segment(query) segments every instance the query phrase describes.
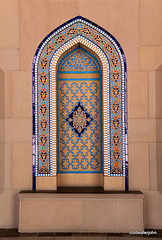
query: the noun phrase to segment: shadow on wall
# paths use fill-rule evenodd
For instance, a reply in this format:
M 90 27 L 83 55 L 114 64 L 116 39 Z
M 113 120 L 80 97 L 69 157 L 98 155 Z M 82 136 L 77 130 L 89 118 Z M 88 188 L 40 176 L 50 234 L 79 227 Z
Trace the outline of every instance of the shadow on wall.
M 4 162 L 5 157 L 5 93 L 4 89 L 5 85 L 4 78 L 4 72 L 1 68 L 0 71 L 0 194 L 4 189 L 4 171 L 5 165 L 4 167 L 5 161 Z
M 162 64 L 155 72 L 155 84 L 156 102 L 156 157 L 157 163 L 156 161 L 157 167 L 157 189 L 162 195 Z

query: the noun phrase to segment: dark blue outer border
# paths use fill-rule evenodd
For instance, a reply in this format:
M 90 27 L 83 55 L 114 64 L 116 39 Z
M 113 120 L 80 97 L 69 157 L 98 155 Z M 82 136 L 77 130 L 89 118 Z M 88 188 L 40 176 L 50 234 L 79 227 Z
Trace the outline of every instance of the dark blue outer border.
M 91 24 L 99 29 L 105 33 L 113 39 L 113 40 L 117 45 L 118 46 L 123 58 L 124 62 L 124 72 L 126 73 L 127 71 L 126 58 L 123 50 L 121 46 L 114 36 L 110 34 L 107 30 L 103 29 L 103 28 L 92 21 L 89 20 L 79 15 L 69 20 L 53 30 L 45 37 L 39 45 L 36 51 L 33 59 L 32 68 L 32 94 L 33 102 L 32 106 L 33 114 L 33 137 L 35 140 L 35 61 L 39 51 L 42 46 L 47 39 L 54 33 L 61 28 L 70 23 L 76 20 L 80 19 L 86 22 Z M 128 163 L 126 160 L 125 165 L 125 191 L 129 191 L 129 187 L 128 170 Z M 33 165 L 33 190 L 36 190 L 36 186 L 35 165 Z M 124 125 L 126 125 L 125 130 L 126 134 L 128 131 L 128 122 Z M 125 76 L 125 88 L 127 85 L 127 79 Z M 35 155 L 35 152 L 33 152 L 33 155 Z M 127 97 L 126 100 L 127 102 Z M 127 108 L 126 111 L 127 113 Z

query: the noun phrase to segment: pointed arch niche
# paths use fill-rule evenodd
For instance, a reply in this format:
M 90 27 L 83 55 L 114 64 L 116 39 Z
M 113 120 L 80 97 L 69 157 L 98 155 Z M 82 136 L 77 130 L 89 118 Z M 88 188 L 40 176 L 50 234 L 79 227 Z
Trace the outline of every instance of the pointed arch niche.
M 58 94 L 61 90 L 58 83 L 58 68 L 59 64 L 65 55 L 75 50 L 78 46 L 97 59 L 98 62 L 101 67 L 100 80 L 100 92 L 101 96 L 100 113 L 102 117 L 99 124 L 101 136 L 97 138 L 102 144 L 100 149 L 102 161 L 100 173 L 92 173 L 86 170 L 84 174 L 84 184 L 79 186 L 102 186 L 106 190 L 128 190 L 128 158 L 127 149 L 128 145 L 127 140 L 127 94 L 126 63 L 125 56 L 121 47 L 115 38 L 102 28 L 82 17 L 78 16 L 62 25 L 50 33 L 40 44 L 35 54 L 33 62 L 33 189 L 44 190 L 44 189 L 55 190 L 61 185 L 58 177 L 59 173 L 59 160 L 60 156 L 59 139 L 59 120 L 58 112 L 60 100 Z M 66 178 L 67 186 L 73 186 L 73 183 L 78 182 L 80 183 L 83 179 L 83 173 L 71 173 L 66 172 Z M 75 109 L 75 105 L 70 111 Z M 95 159 L 95 154 L 91 157 Z M 93 119 L 92 115 L 88 116 Z

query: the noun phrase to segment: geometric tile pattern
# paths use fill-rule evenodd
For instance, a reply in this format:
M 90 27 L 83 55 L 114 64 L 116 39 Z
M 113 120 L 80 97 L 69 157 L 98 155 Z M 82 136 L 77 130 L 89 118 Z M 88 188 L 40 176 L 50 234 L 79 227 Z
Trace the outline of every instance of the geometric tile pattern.
M 60 71 L 67 70 L 98 70 L 98 67 L 94 60 L 86 55 L 85 53 L 79 50 L 77 51 L 75 51 L 72 55 L 63 61 L 61 68 L 60 66 Z
M 71 81 L 66 82 L 62 81 L 59 82 L 60 96 L 60 100 L 61 98 L 59 111 L 60 113 L 60 129 L 59 133 L 61 139 L 59 148 L 60 150 L 59 163 L 59 167 L 58 172 L 65 173 L 69 172 L 80 173 L 88 173 L 93 172 L 98 173 L 102 172 L 101 165 L 101 153 L 100 122 L 100 118 L 99 89 L 99 80 L 95 81 L 88 81 L 84 80 L 75 82 Z M 89 124 L 83 129 L 82 134 L 78 134 L 71 126 L 67 120 L 67 116 L 71 118 L 71 111 L 73 112 L 82 107 L 83 112 L 88 112 Z
M 102 100 L 101 91 L 100 69 L 98 60 L 91 54 L 82 48 L 77 46 L 75 49 L 65 55 L 58 65 L 58 98 L 59 102 L 58 113 L 58 124 L 59 128 L 58 139 L 59 144 L 58 147 L 58 173 L 99 173 L 103 172 L 101 160 L 102 160 L 101 153 L 101 144 L 102 132 L 101 121 L 102 117 L 100 109 Z
M 56 145 L 55 143 L 56 139 L 54 133 L 55 133 L 56 125 L 55 116 L 57 115 L 56 112 L 56 104 L 55 106 L 56 98 L 56 84 L 57 78 L 56 71 L 59 59 L 64 55 L 66 51 L 71 52 L 71 48 L 72 49 L 78 45 L 81 46 L 89 52 L 90 51 L 98 59 L 102 66 L 102 82 L 100 82 L 101 86 L 99 88 L 103 90 L 102 94 L 103 100 L 103 104 L 101 113 L 102 117 L 102 143 L 103 147 L 102 148 L 103 168 L 103 172 L 105 176 L 110 176 L 110 148 L 109 150 L 110 142 L 110 136 L 109 131 L 110 133 L 109 127 L 110 123 L 109 114 L 109 66 L 107 58 L 105 54 L 106 53 L 103 53 L 102 49 L 89 40 L 83 37 L 84 36 L 77 36 L 68 41 L 60 47 L 58 51 L 53 55 L 50 66 L 50 78 L 51 86 L 50 90 L 52 97 L 51 103 L 52 109 L 50 110 L 52 113 L 52 131 L 50 131 L 52 136 L 51 140 L 52 144 L 52 165 L 51 163 L 52 169 L 52 174 L 56 176 L 57 172 L 57 162 L 55 156 L 59 154 L 56 154 Z M 65 181 L 65 175 L 67 176 L 67 174 L 62 174 L 61 174 Z M 71 178 L 73 174 L 69 174 L 70 178 Z M 123 165 L 123 174 L 124 172 L 124 163 Z M 101 175 L 99 174 L 94 174 L 97 175 Z M 87 179 L 88 182 L 88 178 L 83 178 Z M 87 174 L 83 174 L 86 175 L 87 177 Z M 77 176 L 79 176 L 78 173 Z M 58 152 L 58 147 L 57 150 Z
M 33 116 L 34 120 L 33 125 L 33 138 L 34 148 L 33 155 L 34 167 L 36 167 L 36 176 L 46 176 L 51 175 L 52 165 L 51 167 L 50 136 L 50 115 L 49 111 L 50 97 L 50 83 L 49 72 L 51 60 L 54 54 L 57 54 L 58 49 L 66 43 L 78 36 L 85 38 L 100 48 L 107 57 L 109 64 L 109 93 L 109 104 L 110 108 L 108 109 L 109 119 L 110 119 L 107 134 L 110 139 L 110 143 L 108 147 L 109 157 L 108 162 L 109 176 L 123 176 L 128 175 L 128 169 L 127 146 L 125 142 L 127 138 L 127 107 L 126 103 L 127 99 L 126 76 L 126 60 L 122 49 L 120 45 L 112 35 L 100 27 L 89 21 L 81 17 L 76 17 L 52 32 L 41 43 L 34 57 L 33 66 L 33 94 L 34 98 L 33 103 Z M 103 134 L 106 134 L 103 128 Z
M 78 134 L 79 138 L 83 132 L 84 134 L 84 132 L 90 124 L 90 122 L 94 119 L 90 117 L 90 113 L 89 115 L 84 108 L 80 103 L 79 101 L 78 104 L 72 111 L 69 115 L 69 116 L 66 120 L 68 121 L 70 126 L 72 126 L 73 130 Z

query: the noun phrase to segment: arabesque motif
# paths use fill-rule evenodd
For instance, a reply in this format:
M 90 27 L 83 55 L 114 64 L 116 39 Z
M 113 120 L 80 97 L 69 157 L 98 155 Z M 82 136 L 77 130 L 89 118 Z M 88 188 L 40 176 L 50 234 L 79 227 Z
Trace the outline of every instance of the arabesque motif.
M 86 54 L 79 50 L 75 52 L 69 57 L 69 58 L 64 61 L 63 62 L 60 68 L 60 71 L 69 70 L 98 70 L 98 66 L 97 65 L 93 59 L 88 57 Z
M 72 112 L 73 113 L 70 113 L 68 118 L 66 119 L 73 128 L 78 135 L 80 137 L 83 132 L 85 131 L 86 127 L 90 125 L 90 123 L 93 119 L 90 116 L 85 110 L 83 106 L 82 107 L 79 101 L 78 104 L 74 109 Z
M 49 87 L 50 85 L 49 70 L 51 59 L 54 54 L 65 42 L 69 41 L 78 35 L 90 40 L 104 52 L 108 59 L 110 72 L 109 71 L 110 80 L 109 84 L 110 92 L 110 116 L 111 122 L 109 127 L 110 143 L 109 150 L 110 148 L 110 165 L 108 168 L 110 169 L 109 176 L 125 176 L 125 170 L 122 165 L 125 164 L 125 134 L 127 134 L 127 128 L 124 127 L 128 117 L 125 114 L 125 97 L 126 87 L 124 82 L 125 80 L 125 74 L 126 68 L 124 56 L 122 54 L 120 46 L 117 42 L 111 35 L 94 24 L 91 23 L 80 17 L 78 17 L 62 26 L 51 33 L 48 38 L 46 38 L 43 44 L 38 49 L 35 56 L 33 68 L 35 69 L 34 73 L 35 85 L 35 92 L 36 106 L 34 105 L 34 111 L 36 121 L 33 132 L 36 146 L 36 176 L 46 176 L 51 175 L 50 154 L 50 135 L 49 131 L 50 127 L 50 117 L 49 108 L 50 100 Z M 122 63 L 124 67 L 122 69 Z

